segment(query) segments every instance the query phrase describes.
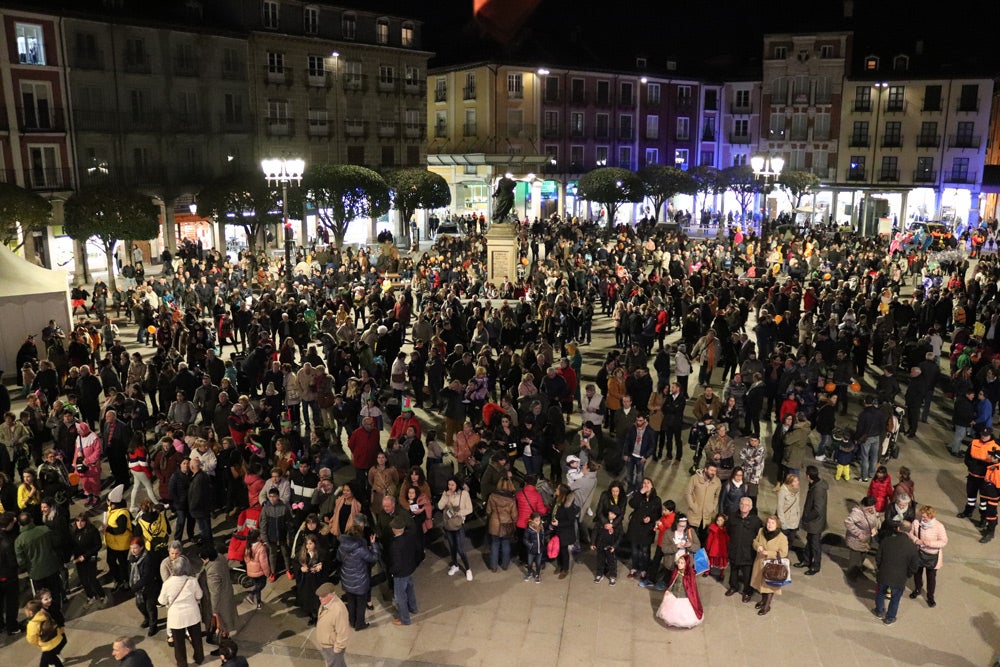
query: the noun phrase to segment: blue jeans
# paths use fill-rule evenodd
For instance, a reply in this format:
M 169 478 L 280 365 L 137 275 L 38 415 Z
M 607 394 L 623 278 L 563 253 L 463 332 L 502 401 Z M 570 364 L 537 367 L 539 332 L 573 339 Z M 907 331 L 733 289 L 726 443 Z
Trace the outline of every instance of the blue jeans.
M 950 446 L 950 450 L 952 454 L 961 454 L 962 440 L 966 437 L 967 431 L 967 427 L 963 426 L 955 426 L 953 439 Z
M 174 539 L 184 541 L 184 536 L 185 524 L 187 527 L 188 539 L 193 539 L 194 526 L 195 521 L 186 511 L 178 509 L 174 511 L 176 515 L 174 527 Z
M 521 459 L 524 465 L 527 474 L 531 474 L 540 475 L 542 467 L 543 461 L 542 457 L 537 455 L 528 456 L 522 455 Z
M 832 454 L 833 449 L 832 446 L 832 434 L 827 434 L 825 435 L 821 435 L 820 441 L 817 447 L 817 451 L 813 454 L 817 456 L 821 455 L 826 456 Z
M 198 538 L 203 544 L 208 545 L 212 544 L 213 539 L 210 518 L 207 517 L 203 518 L 199 518 L 195 519 L 198 529 Z
M 543 557 L 541 553 L 536 554 L 529 554 L 527 561 L 527 569 L 528 573 L 539 577 L 543 561 Z
M 405 625 L 410 625 L 410 614 L 417 613 L 418 610 L 412 575 L 403 577 L 399 576 L 393 576 L 394 600 L 398 610 L 398 615 L 401 622 Z
M 465 539 L 464 527 L 456 531 L 446 530 L 444 532 L 447 538 L 450 552 L 450 565 L 459 566 L 459 559 L 461 559 L 463 567 L 469 571 L 469 562 L 466 554 L 464 545 Z
M 645 462 L 640 458 L 634 456 L 630 456 L 626 462 L 626 479 L 629 491 L 636 491 L 641 487 L 643 476 Z
M 495 570 L 498 566 L 498 561 L 500 567 L 505 571 L 509 567 L 511 558 L 511 542 L 509 538 L 495 536 L 491 536 L 490 540 L 491 544 L 490 567 Z
M 864 479 L 869 479 L 873 477 L 878 464 L 878 459 L 880 451 L 880 438 L 876 436 L 868 438 L 861 442 L 859 457 L 861 476 Z
M 892 586 L 878 583 L 875 610 L 881 615 L 884 611 L 886 620 L 895 620 L 898 608 L 906 586 Z M 885 609 L 886 592 L 891 592 L 891 599 L 889 600 L 888 609 Z

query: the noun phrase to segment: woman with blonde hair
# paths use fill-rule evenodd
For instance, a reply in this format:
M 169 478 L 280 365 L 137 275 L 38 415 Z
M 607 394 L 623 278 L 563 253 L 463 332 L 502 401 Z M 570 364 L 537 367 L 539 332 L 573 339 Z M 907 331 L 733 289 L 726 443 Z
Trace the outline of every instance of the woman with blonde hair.
M 923 576 L 926 572 L 927 582 L 927 603 L 929 607 L 935 608 L 936 576 L 943 563 L 943 549 L 948 543 L 947 532 L 944 525 L 936 519 L 936 509 L 928 504 L 919 508 L 918 512 L 919 520 L 913 522 L 909 534 L 910 539 L 918 546 L 920 566 L 914 576 L 914 588 L 909 597 L 914 600 L 921 594 L 923 587 Z
M 757 590 L 761 593 L 762 598 L 755 606 L 761 616 L 769 613 L 772 600 L 775 594 L 781 594 L 781 588 L 768 585 L 764 578 L 764 571 L 765 561 L 787 558 L 788 554 L 788 541 L 786 536 L 782 531 L 782 524 L 777 515 L 770 515 L 766 520 L 764 525 L 759 531 L 752 544 L 756 554 L 751 573 L 751 587 Z

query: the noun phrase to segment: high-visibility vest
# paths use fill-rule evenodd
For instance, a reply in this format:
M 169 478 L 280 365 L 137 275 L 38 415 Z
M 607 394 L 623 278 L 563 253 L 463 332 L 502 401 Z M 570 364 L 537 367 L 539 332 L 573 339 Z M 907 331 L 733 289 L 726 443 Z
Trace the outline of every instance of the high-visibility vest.
M 128 551 L 132 537 L 132 525 L 131 516 L 128 510 L 124 508 L 115 508 L 108 511 L 107 526 L 115 526 L 119 517 L 123 515 L 127 518 L 127 528 L 122 534 L 116 535 L 105 532 L 105 543 L 108 549 L 119 551 Z

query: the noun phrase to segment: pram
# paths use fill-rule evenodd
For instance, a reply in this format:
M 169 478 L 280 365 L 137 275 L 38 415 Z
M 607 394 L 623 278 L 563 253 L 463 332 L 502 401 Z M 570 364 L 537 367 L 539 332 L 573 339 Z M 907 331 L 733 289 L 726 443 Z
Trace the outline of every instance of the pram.
M 880 464 L 886 464 L 890 459 L 895 459 L 899 457 L 899 433 L 901 432 L 906 412 L 902 406 L 894 405 L 890 416 L 887 421 L 886 429 L 886 433 L 882 440 L 879 459 Z
M 716 428 L 715 424 L 706 421 L 706 422 L 695 423 L 691 428 L 688 439 L 690 448 L 694 451 L 694 460 L 689 472 L 693 474 L 698 470 L 704 448 Z
M 236 529 L 229 541 L 227 552 L 227 558 L 230 568 L 236 575 L 235 579 L 240 586 L 246 589 L 254 588 L 254 580 L 246 574 L 245 563 L 246 538 L 250 531 L 258 528 L 261 506 L 257 506 L 243 510 L 239 515 Z

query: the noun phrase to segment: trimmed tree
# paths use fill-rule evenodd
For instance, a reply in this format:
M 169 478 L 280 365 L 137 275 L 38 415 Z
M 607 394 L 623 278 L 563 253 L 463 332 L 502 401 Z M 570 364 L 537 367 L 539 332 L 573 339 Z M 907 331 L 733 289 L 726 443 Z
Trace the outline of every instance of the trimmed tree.
M 707 165 L 698 165 L 687 172 L 693 183 L 693 193 L 697 197 L 698 193 L 703 193 L 706 201 L 710 194 L 722 193 L 726 188 L 721 187 L 720 178 L 720 172 L 717 168 Z M 698 209 L 696 198 L 693 205 L 692 215 L 697 221 L 698 217 Z
M 413 168 L 407 169 L 390 170 L 384 175 L 391 191 L 393 207 L 399 212 L 404 230 L 406 229 L 411 216 L 416 209 L 428 209 L 445 207 L 451 204 L 451 193 L 446 181 L 442 176 L 424 169 Z
M 302 181 L 306 202 L 315 207 L 318 220 L 331 232 L 338 247 L 342 246 L 349 223 L 354 219 L 360 217 L 378 218 L 388 212 L 391 202 L 388 184 L 377 172 L 357 165 L 317 164 L 307 168 Z
M 113 291 L 115 287 L 113 264 L 113 249 L 120 240 L 128 242 L 155 238 L 159 232 L 159 209 L 149 197 L 136 191 L 107 187 L 84 189 L 71 195 L 64 205 L 64 229 L 71 238 L 82 241 L 93 239 L 103 248 L 106 258 L 109 283 L 109 288 Z
M 251 252 L 255 251 L 258 240 L 269 225 L 277 224 L 282 220 L 281 212 L 280 189 L 269 186 L 261 172 L 240 172 L 222 176 L 212 181 L 197 195 L 196 199 L 200 212 L 214 216 L 226 224 L 243 228 L 247 238 L 248 246 Z
M 615 222 L 617 212 L 625 202 L 641 203 L 645 195 L 645 186 L 641 178 L 635 173 L 624 168 L 608 167 L 592 170 L 581 177 L 578 184 L 578 196 L 583 199 L 599 203 L 605 208 L 608 217 L 607 232 L 607 237 L 610 238 Z
M 760 184 L 752 169 L 749 165 L 739 165 L 724 169 L 720 173 L 720 180 L 726 190 L 732 191 L 740 207 L 744 220 L 753 201 L 754 195 L 760 191 Z
M 13 248 L 17 250 L 32 231 L 44 229 L 49 223 L 52 205 L 36 193 L 9 183 L 0 183 L 0 242 L 8 245 L 16 241 L 20 232 L 22 238 L 21 243 Z
M 782 187 L 786 195 L 793 210 L 800 206 L 802 197 L 808 192 L 817 190 L 821 180 L 814 174 L 808 171 L 788 170 L 781 173 L 778 180 L 778 184 Z
M 645 186 L 646 196 L 654 203 L 654 220 L 659 221 L 660 213 L 665 203 L 677 194 L 691 194 L 695 192 L 696 185 L 694 179 L 684 170 L 674 167 L 662 165 L 649 165 L 638 170 L 638 175 L 642 180 Z

